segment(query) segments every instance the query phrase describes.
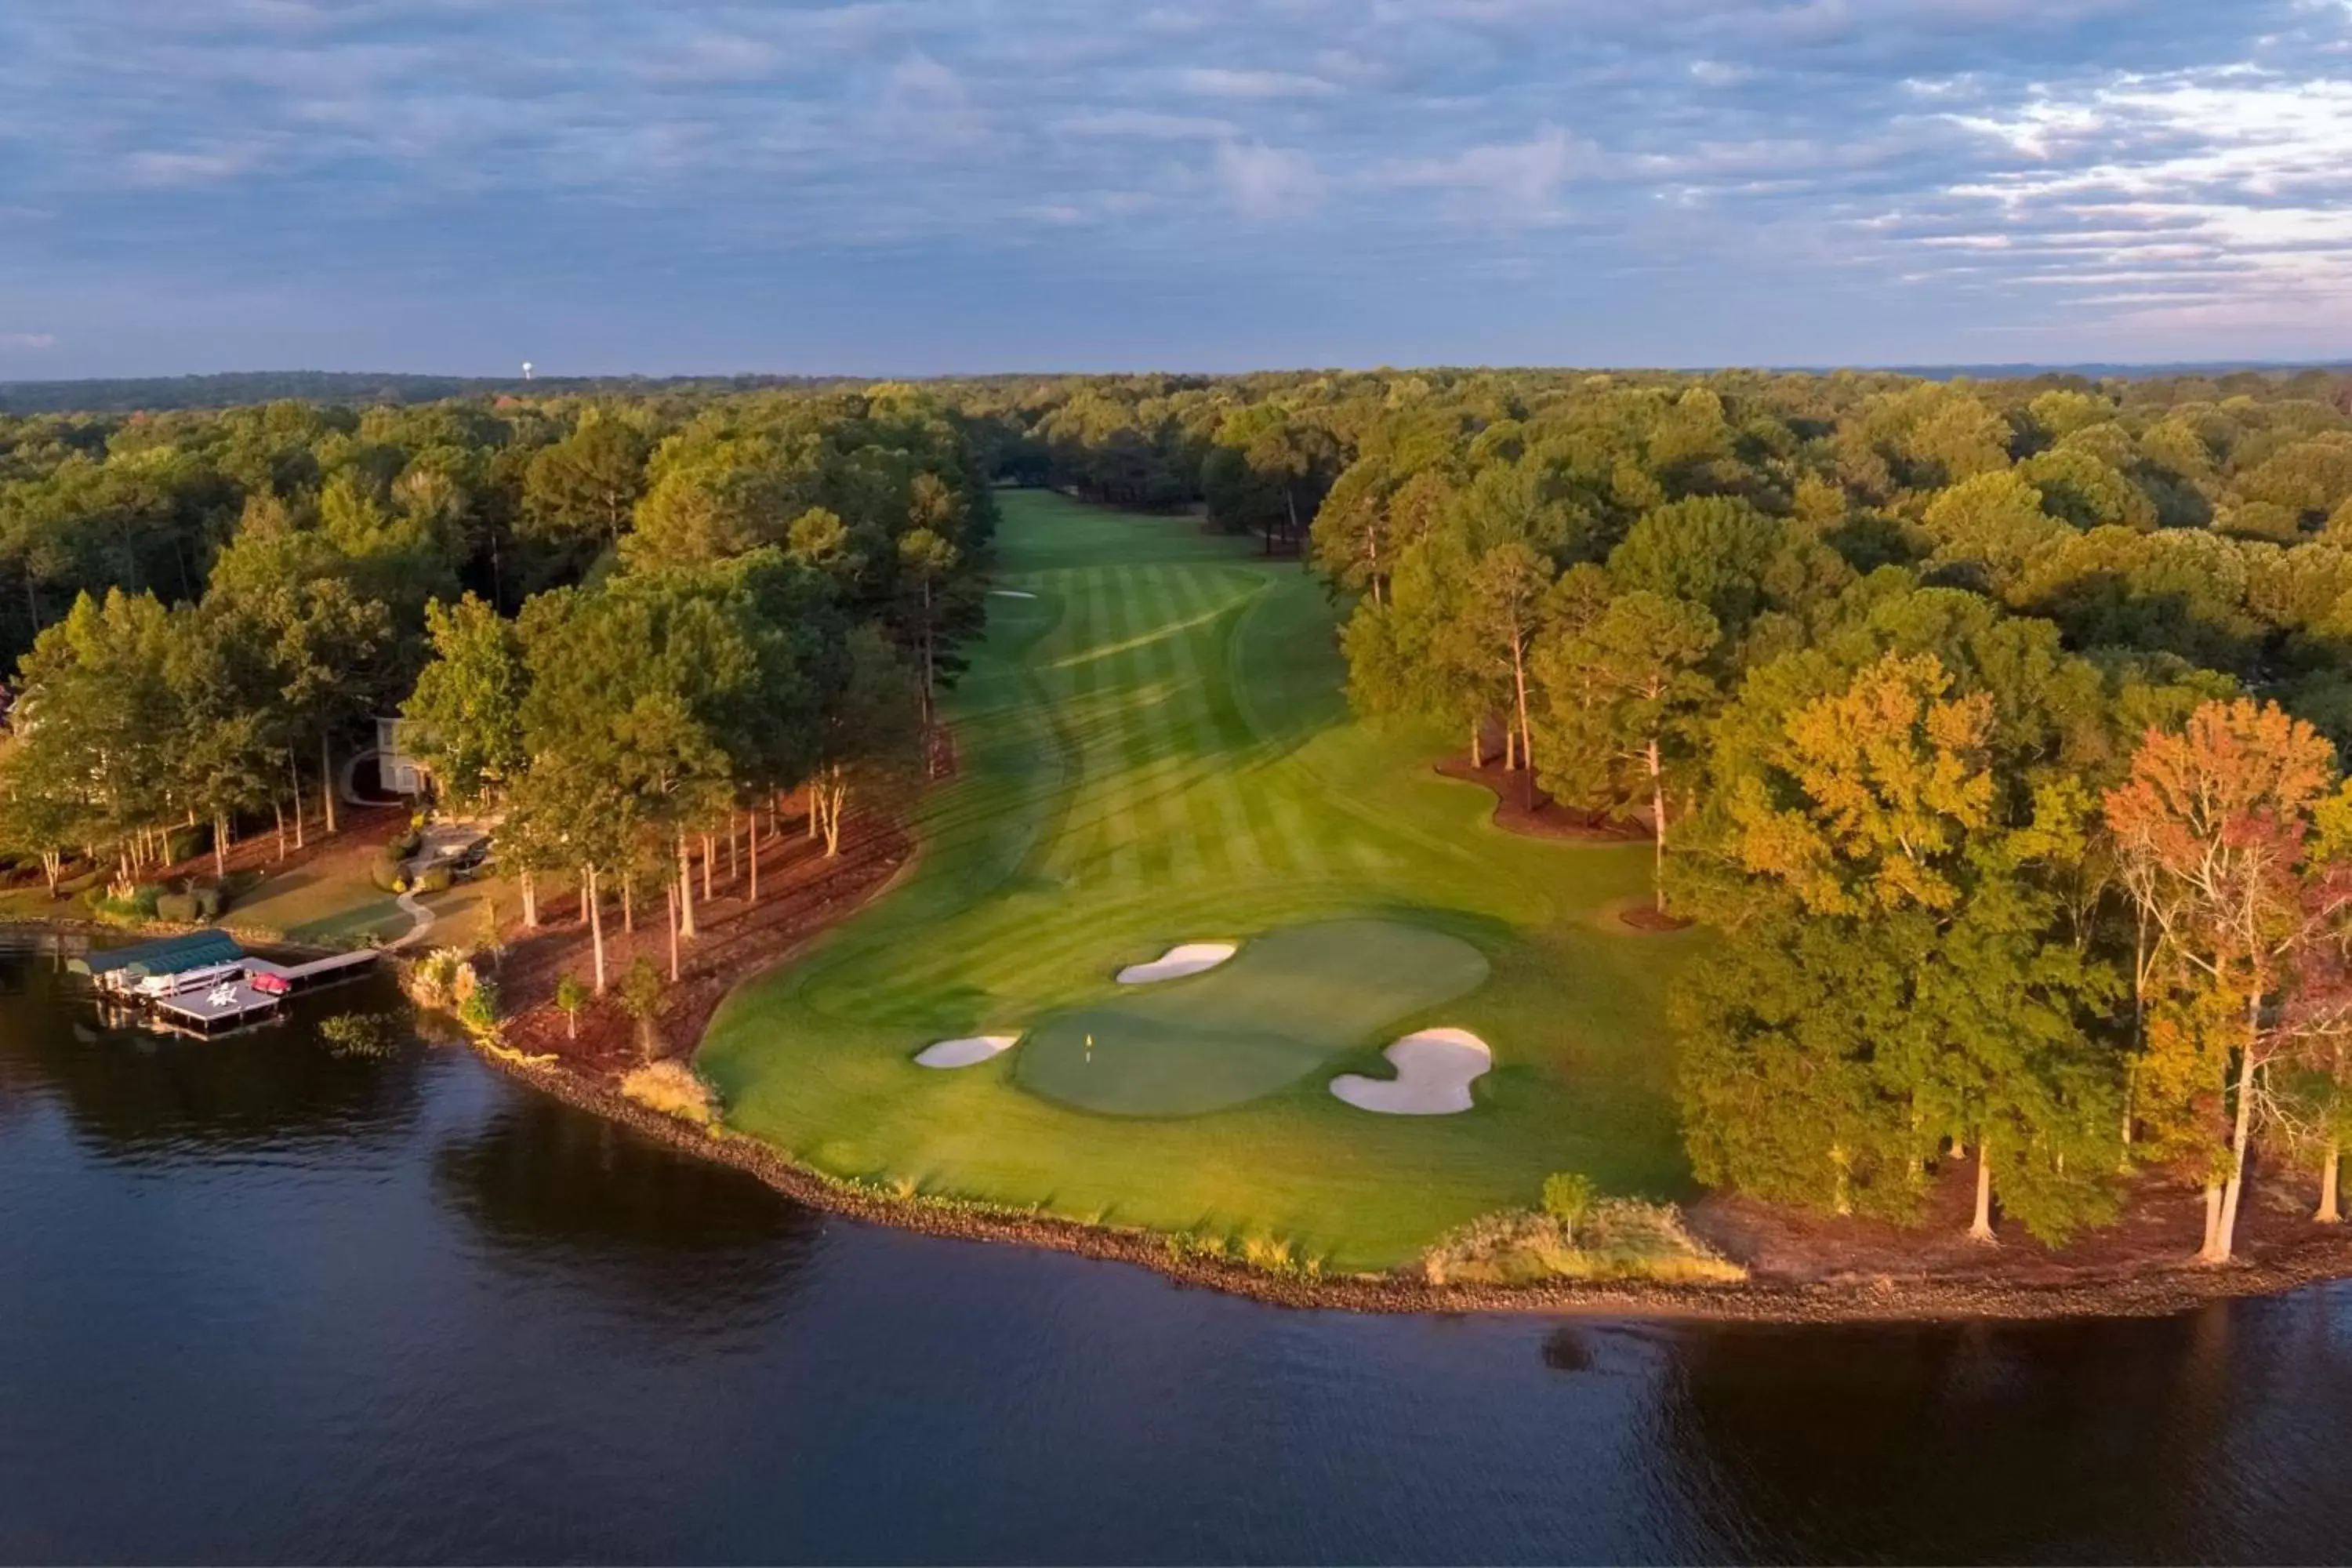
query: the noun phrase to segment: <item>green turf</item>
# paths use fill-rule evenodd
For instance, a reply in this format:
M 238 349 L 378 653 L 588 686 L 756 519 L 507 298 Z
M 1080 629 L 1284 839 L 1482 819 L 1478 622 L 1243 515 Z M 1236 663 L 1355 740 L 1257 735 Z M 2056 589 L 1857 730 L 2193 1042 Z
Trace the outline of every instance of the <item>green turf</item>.
M 1082 1110 L 1131 1116 L 1192 1116 L 1244 1103 L 1297 1083 L 1335 1056 L 1378 1034 L 1388 1021 L 1446 1002 L 1476 988 L 1488 975 L 1487 963 L 1476 948 L 1456 937 L 1397 921 L 1357 920 L 1281 929 L 1248 942 L 1235 957 L 1205 973 L 1135 988 L 1103 1004 L 1051 1016 L 1024 1037 L 1015 1058 L 1015 1081 L 1027 1089 Z
M 1549 1170 L 1580 1169 L 1609 1190 L 1673 1195 L 1688 1185 L 1674 1124 L 1661 1003 L 1664 982 L 1697 939 L 1630 932 L 1614 913 L 1646 889 L 1645 847 L 1526 840 L 1493 827 L 1490 795 L 1430 771 L 1449 737 L 1350 723 L 1327 595 L 1296 563 L 1265 563 L 1188 521 L 1129 517 L 1035 491 L 1005 495 L 1002 576 L 1037 598 L 991 598 L 991 629 L 950 704 L 964 775 L 926 805 L 923 852 L 911 875 L 799 962 L 745 984 L 719 1010 L 701 1053 L 736 1124 L 827 1172 L 1159 1228 L 1280 1236 L 1339 1268 L 1394 1265 L 1475 1213 L 1532 1200 Z M 1029 1043 L 976 1068 L 939 1072 L 912 1064 L 923 1045 L 948 1037 L 1031 1030 L 1063 1014 L 1133 1004 L 1109 976 L 1184 941 L 1253 939 L 1325 920 L 1387 921 L 1458 938 L 1484 955 L 1489 976 L 1468 994 L 1365 1023 L 1311 1069 L 1245 1104 L 1182 1119 L 1094 1114 L 1024 1088 Z M 1380 1047 L 1408 1029 L 1443 1024 L 1475 1030 L 1496 1052 L 1469 1114 L 1392 1119 L 1354 1110 L 1327 1093 L 1330 1072 L 1391 1075 Z

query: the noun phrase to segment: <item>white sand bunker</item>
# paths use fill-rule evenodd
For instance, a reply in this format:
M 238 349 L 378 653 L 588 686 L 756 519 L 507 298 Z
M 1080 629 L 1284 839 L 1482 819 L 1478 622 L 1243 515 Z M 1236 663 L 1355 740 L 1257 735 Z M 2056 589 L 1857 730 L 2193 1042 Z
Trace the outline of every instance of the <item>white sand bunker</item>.
M 1120 969 L 1115 978 L 1122 984 L 1140 984 L 1182 977 L 1211 970 L 1229 959 L 1237 952 L 1236 944 L 1226 942 L 1202 942 L 1173 945 L 1158 960 Z
M 995 1035 L 942 1040 L 927 1047 L 913 1058 L 918 1064 L 928 1068 L 945 1069 L 969 1067 L 992 1058 L 1015 1045 L 1020 1037 L 1013 1035 Z
M 989 591 L 992 596 L 1000 596 L 1024 599 L 1033 599 L 1036 597 L 1035 594 L 1026 591 L 999 588 Z
M 1465 1030 L 1443 1027 L 1419 1031 L 1395 1041 L 1382 1053 L 1398 1071 L 1395 1080 L 1376 1079 L 1355 1074 L 1342 1074 L 1330 1081 L 1330 1091 L 1344 1101 L 1364 1110 L 1394 1115 L 1430 1115 L 1461 1113 L 1474 1109 L 1470 1083 L 1491 1069 L 1492 1052 L 1481 1038 Z

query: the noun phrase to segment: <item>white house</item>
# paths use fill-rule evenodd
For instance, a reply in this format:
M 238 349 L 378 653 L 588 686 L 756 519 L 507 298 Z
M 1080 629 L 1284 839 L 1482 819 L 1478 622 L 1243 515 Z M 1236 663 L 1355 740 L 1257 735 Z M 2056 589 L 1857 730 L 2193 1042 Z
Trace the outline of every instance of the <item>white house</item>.
M 401 750 L 401 731 L 404 721 L 398 717 L 380 717 L 376 719 L 376 750 L 382 787 L 390 792 L 412 796 L 423 794 L 426 786 L 426 773 L 423 764 Z

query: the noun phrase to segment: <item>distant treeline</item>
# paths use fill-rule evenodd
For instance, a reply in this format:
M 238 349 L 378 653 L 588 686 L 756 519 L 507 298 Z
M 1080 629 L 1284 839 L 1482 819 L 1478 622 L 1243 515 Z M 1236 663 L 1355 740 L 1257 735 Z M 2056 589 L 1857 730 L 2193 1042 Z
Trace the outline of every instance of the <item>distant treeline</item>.
M 400 374 L 295 371 L 225 373 L 166 377 L 0 382 L 0 414 L 161 412 L 222 408 L 288 399 L 360 405 L 419 404 L 454 398 L 583 395 L 640 396 L 655 393 L 705 395 L 766 389 L 863 385 L 852 378 L 771 375 L 647 377 L 474 377 Z
M 872 379 L 841 375 L 738 374 L 734 375 L 488 377 L 369 372 L 266 371 L 222 373 L 163 377 L 0 381 L 0 414 L 162 412 L 222 408 L 288 399 L 357 405 L 417 404 L 450 399 L 496 397 L 704 395 L 771 389 L 854 389 Z M 2051 375 L 2096 380 L 2244 375 L 2281 378 L 2314 370 L 2340 374 L 2344 365 L 2298 366 L 2226 363 L 2037 365 L 2010 364 L 1902 366 L 1891 373 L 1927 379 L 2024 380 Z M 966 387 L 992 387 L 1097 379 L 1088 377 L 1009 374 L 935 378 Z M 1300 374 L 1338 376 L 1348 373 L 1324 372 Z

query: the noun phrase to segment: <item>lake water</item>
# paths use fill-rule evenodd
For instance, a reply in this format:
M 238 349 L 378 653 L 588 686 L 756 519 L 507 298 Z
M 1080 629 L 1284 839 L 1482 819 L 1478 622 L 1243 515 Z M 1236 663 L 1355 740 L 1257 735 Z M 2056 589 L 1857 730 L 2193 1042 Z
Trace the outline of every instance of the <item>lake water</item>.
M 504 1082 L 459 1049 L 412 1047 L 385 1060 L 334 1058 L 304 1022 L 207 1044 L 102 1036 L 58 989 L 48 957 L 0 952 L 0 1559 L 26 1560 L 709 1561 L 2315 1560 L 2352 1556 L 2352 1292 L 2330 1288 L 2163 1321 L 2077 1325 L 1769 1329 L 1513 1318 L 1380 1318 L 1286 1311 L 1172 1285 L 1129 1267 L 865 1228 L 797 1207 L 737 1173 L 691 1163 Z M 400 1005 L 373 982 L 305 1000 L 306 1015 Z

